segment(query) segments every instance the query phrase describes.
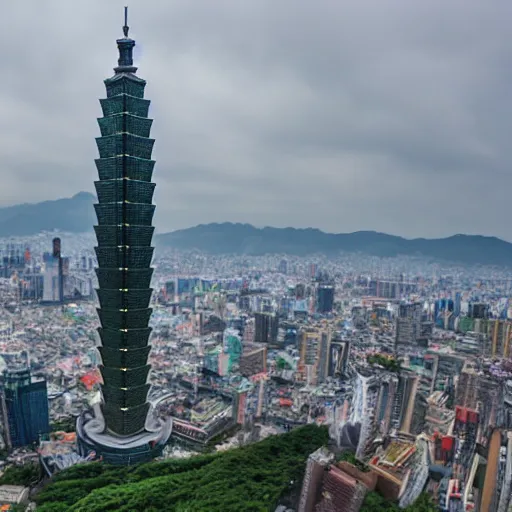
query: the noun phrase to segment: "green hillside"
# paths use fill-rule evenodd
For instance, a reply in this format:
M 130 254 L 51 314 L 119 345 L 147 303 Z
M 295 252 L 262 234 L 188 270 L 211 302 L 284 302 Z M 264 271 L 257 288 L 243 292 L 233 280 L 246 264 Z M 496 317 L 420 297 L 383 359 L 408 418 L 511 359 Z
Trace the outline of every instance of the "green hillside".
M 97 512 L 112 511 L 131 512 L 135 511 L 156 512 L 166 511 L 185 512 L 266 512 L 276 506 L 280 498 L 291 493 L 297 493 L 300 487 L 308 455 L 328 441 L 328 429 L 309 424 L 284 435 L 270 437 L 256 444 L 222 453 L 181 460 L 170 460 L 129 467 L 115 467 L 97 463 L 92 463 L 76 466 L 59 474 L 36 497 L 39 512 Z

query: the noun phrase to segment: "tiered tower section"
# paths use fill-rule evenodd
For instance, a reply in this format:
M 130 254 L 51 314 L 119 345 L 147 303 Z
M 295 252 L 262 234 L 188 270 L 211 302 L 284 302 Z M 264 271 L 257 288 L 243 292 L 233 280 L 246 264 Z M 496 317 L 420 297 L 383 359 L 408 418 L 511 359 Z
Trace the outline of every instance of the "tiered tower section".
M 149 138 L 152 120 L 147 118 L 150 100 L 144 99 L 145 81 L 135 75 L 132 53 L 135 42 L 128 37 L 128 26 L 124 26 L 125 37 L 117 41 L 120 57 L 113 77 L 105 80 L 107 98 L 100 100 L 103 117 L 98 119 L 101 135 L 96 140 L 100 158 L 95 161 L 100 179 L 95 184 L 98 200 L 95 206 L 98 222 L 95 228 L 98 244 L 95 248 L 98 262 L 97 274 L 99 285 L 97 292 L 100 306 L 98 310 L 101 326 L 98 330 L 102 345 L 99 349 L 102 359 L 100 369 L 103 379 L 102 391 L 103 399 L 102 409 L 107 431 L 120 436 L 131 436 L 144 430 L 149 408 L 147 397 L 150 386 L 147 382 L 150 369 L 148 357 L 151 348 L 148 343 L 151 330 L 148 325 L 152 310 L 149 306 L 152 291 L 150 284 L 153 270 L 150 266 L 154 250 L 151 244 L 154 229 L 151 225 L 155 207 L 152 203 L 155 184 L 151 182 L 155 162 L 151 159 L 154 139 Z
M 132 55 L 135 42 L 128 37 L 127 12 L 125 7 L 124 38 L 117 40 L 120 57 L 113 77 L 105 80 L 107 98 L 100 100 L 104 116 L 98 120 L 102 137 L 96 138 L 100 158 L 95 161 L 100 178 L 95 183 L 98 199 L 95 206 L 98 222 L 95 228 L 98 244 L 95 248 L 98 262 L 97 274 L 99 285 L 97 292 L 99 303 L 98 313 L 101 325 L 98 330 L 101 341 L 102 402 L 85 411 L 78 417 L 76 426 L 78 451 L 85 459 L 98 458 L 112 464 L 132 464 L 147 461 L 160 455 L 172 432 L 172 421 L 159 418 L 148 399 L 150 366 L 148 362 L 150 329 L 148 325 L 152 311 L 150 307 L 153 248 L 151 244 L 154 229 L 151 224 L 155 208 L 152 201 L 155 184 L 151 182 L 155 162 L 151 158 L 154 140 L 150 138 L 152 120 L 148 119 L 149 100 L 144 99 L 145 81 L 137 77 Z

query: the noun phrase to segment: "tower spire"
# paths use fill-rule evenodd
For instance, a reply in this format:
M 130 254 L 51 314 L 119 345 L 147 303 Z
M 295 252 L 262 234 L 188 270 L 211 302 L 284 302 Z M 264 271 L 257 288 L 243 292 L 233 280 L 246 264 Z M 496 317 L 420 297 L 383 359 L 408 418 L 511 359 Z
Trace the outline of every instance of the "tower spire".
M 127 38 L 128 38 L 129 27 L 127 22 L 128 14 L 128 6 L 125 6 L 124 9 L 124 24 L 123 29 L 124 37 Z
M 122 27 L 124 36 L 123 38 L 117 40 L 117 44 L 119 51 L 118 67 L 114 68 L 115 74 L 124 73 L 136 73 L 137 68 L 133 66 L 133 48 L 135 45 L 135 41 L 128 37 L 129 28 L 128 23 L 128 7 L 124 6 L 124 26 Z

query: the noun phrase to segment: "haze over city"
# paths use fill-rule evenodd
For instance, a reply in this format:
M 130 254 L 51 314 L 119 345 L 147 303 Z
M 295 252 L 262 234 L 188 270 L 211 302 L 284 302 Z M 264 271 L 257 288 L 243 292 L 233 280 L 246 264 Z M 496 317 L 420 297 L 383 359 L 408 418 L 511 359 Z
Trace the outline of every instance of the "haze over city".
M 509 190 L 512 186 L 508 148 L 511 129 L 509 21 L 512 15 L 510 2 L 451 1 L 322 2 L 269 1 L 155 1 L 131 1 L 134 37 L 145 35 L 135 49 L 135 59 L 148 84 L 153 103 L 157 192 L 156 229 L 166 231 L 213 221 L 251 222 L 255 225 L 315 227 L 332 232 L 374 230 L 411 237 L 435 237 L 461 233 L 487 234 L 512 239 L 508 223 Z M 0 86 L 2 178 L 0 206 L 69 197 L 81 190 L 93 191 L 96 124 L 103 84 L 98 78 L 110 75 L 115 48 L 111 28 L 118 25 L 123 3 L 50 1 L 15 3 L 2 13 L 0 36 L 3 74 Z

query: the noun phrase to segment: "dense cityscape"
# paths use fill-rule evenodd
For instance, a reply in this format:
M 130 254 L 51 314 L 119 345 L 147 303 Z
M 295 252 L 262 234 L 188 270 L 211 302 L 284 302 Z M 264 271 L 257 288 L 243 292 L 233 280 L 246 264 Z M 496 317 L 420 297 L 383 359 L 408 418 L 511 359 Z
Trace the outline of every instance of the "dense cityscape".
M 161 248 L 155 252 L 153 281 L 150 392 L 148 398 L 158 418 L 172 418 L 172 432 L 160 458 L 180 458 L 242 446 L 311 423 L 328 427 L 330 443 L 309 456 L 297 510 L 359 510 L 368 494 L 376 492 L 406 508 L 427 491 L 442 510 L 507 510 L 512 492 L 509 466 L 512 454 L 508 432 L 512 429 L 512 368 L 509 363 L 512 308 L 508 300 L 512 279 L 508 269 L 473 268 L 415 258 L 380 258 L 344 253 L 333 259 L 322 256 L 211 256 L 199 252 L 183 253 Z M 2 436 L 3 466 L 39 463 L 44 478 L 94 457 L 78 445 L 74 426 L 81 413 L 100 401 L 101 362 L 95 331 L 98 322 L 94 292 L 94 235 L 46 234 L 32 238 L 12 239 L 3 246 L 2 287 L 2 355 L 0 361 L 4 377 Z M 350 452 L 365 469 L 337 459 Z
M 100 104 L 95 212 L 98 222 L 86 233 L 51 231 L 0 239 L 0 511 L 124 510 L 322 512 L 414 511 L 421 512 L 509 512 L 512 508 L 512 276 L 510 267 L 462 264 L 450 255 L 443 260 L 418 255 L 385 257 L 356 252 L 260 255 L 178 249 L 153 242 L 154 189 L 151 128 L 144 80 L 136 74 L 126 10 L 122 37 L 117 40 L 119 59 Z

